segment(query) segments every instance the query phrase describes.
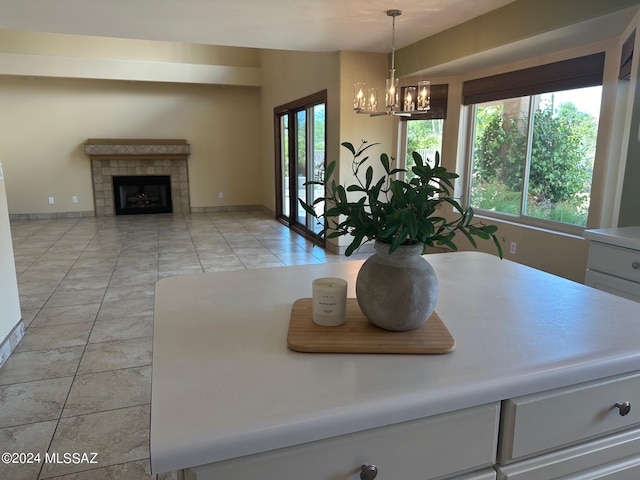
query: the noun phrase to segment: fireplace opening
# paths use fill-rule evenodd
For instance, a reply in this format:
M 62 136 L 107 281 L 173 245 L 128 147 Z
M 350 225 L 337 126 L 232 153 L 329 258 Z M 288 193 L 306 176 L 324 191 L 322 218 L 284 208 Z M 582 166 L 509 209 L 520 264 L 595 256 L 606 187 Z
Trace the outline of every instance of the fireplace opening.
M 170 176 L 113 176 L 113 182 L 115 211 L 115 215 L 147 214 L 154 213 L 172 213 L 172 207 L 170 181 Z

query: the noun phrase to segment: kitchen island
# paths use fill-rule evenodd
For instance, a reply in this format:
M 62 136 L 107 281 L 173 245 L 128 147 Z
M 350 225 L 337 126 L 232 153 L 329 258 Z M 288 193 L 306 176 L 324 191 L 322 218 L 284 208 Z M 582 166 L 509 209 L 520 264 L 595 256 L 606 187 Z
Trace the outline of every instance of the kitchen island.
M 170 277 L 156 285 L 151 416 L 151 461 L 153 473 L 177 470 L 186 478 L 244 479 L 258 478 L 347 480 L 359 478 L 362 465 L 377 465 L 380 480 L 455 478 L 491 479 L 560 478 L 559 474 L 606 468 L 627 472 L 640 470 L 640 449 L 640 351 L 640 304 L 512 262 L 474 251 L 426 255 L 440 278 L 440 297 L 436 310 L 456 341 L 455 351 L 442 355 L 298 353 L 287 349 L 287 333 L 292 303 L 299 298 L 310 297 L 313 278 L 335 276 L 349 280 L 349 296 L 355 296 L 355 277 L 362 262 L 355 261 Z

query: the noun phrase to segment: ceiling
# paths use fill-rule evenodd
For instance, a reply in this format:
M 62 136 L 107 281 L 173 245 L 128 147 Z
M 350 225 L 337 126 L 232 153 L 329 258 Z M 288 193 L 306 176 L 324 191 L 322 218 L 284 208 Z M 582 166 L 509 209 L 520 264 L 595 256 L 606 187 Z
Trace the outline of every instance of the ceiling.
M 400 48 L 510 3 L 515 0 L 59 0 L 0 0 L 0 29 L 6 29 L 101 36 L 218 45 L 306 51 L 329 51 L 348 50 L 353 51 L 390 52 L 392 19 L 385 14 L 388 9 L 400 9 L 404 13 L 396 19 L 396 47 Z

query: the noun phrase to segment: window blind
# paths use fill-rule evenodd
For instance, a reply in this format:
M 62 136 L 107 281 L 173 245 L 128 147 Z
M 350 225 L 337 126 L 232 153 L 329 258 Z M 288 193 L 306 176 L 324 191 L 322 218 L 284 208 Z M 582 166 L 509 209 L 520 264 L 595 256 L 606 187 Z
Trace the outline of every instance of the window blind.
M 629 80 L 631 76 L 631 70 L 634 51 L 635 37 L 636 30 L 634 30 L 627 40 L 624 42 L 621 53 L 621 58 L 619 74 L 618 78 L 622 80 Z
M 602 84 L 605 55 L 604 51 L 595 54 L 491 76 L 467 81 L 463 83 L 462 96 L 462 104 L 468 105 L 504 99 L 533 95 L 550 92 L 588 87 Z
M 430 109 L 424 113 L 420 113 L 414 116 L 413 119 L 446 119 L 448 95 L 448 84 L 432 84 L 430 87 Z M 399 117 L 403 122 L 411 118 L 405 117 Z M 404 98 L 404 87 L 403 87 L 402 92 Z

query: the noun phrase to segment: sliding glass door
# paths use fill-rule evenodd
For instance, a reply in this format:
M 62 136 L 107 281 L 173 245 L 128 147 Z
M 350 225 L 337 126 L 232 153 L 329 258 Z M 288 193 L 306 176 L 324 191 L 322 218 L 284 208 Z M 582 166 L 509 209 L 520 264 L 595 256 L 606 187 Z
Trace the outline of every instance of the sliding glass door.
M 309 237 L 313 236 L 322 228 L 313 217 L 306 212 L 299 203 L 298 198 L 310 204 L 317 198 L 323 195 L 322 186 L 304 184 L 309 180 L 323 180 L 326 163 L 325 149 L 326 135 L 326 91 L 318 93 L 274 109 L 276 133 L 276 189 L 277 199 L 276 203 L 277 217 L 291 228 L 301 234 Z M 324 209 L 324 205 L 317 204 L 319 213 Z

